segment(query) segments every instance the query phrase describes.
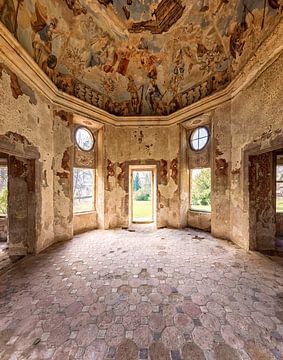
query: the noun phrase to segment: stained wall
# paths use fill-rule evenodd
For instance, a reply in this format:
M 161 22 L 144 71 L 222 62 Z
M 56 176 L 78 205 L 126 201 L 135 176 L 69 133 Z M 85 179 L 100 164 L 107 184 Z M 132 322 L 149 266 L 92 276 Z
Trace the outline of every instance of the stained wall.
M 247 89 L 234 98 L 231 104 L 231 167 L 230 218 L 230 237 L 232 241 L 243 247 L 248 248 L 249 240 L 249 217 L 248 208 L 249 204 L 248 183 L 248 162 L 244 155 L 249 151 L 253 153 L 266 152 L 279 148 L 283 148 L 283 107 L 282 98 L 283 86 L 282 82 L 283 66 L 283 56 L 281 56 Z M 222 116 L 225 117 L 224 111 Z
M 104 146 L 106 166 L 105 177 L 105 227 L 108 228 L 128 226 L 129 200 L 129 165 L 157 165 L 157 226 L 162 227 L 167 226 L 178 227 L 180 223 L 180 190 L 179 183 L 180 179 L 179 172 L 179 148 L 180 130 L 177 125 L 170 127 L 143 127 L 121 128 L 110 126 L 105 126 L 105 141 Z
M 36 242 L 33 251 L 39 252 L 58 240 L 66 239 L 72 237 L 72 213 L 70 209 L 71 204 L 70 181 L 70 164 L 65 164 L 66 152 L 72 145 L 69 124 L 63 116 L 56 116 L 57 112 L 43 96 L 35 91 L 18 77 L 5 64 L 5 60 L 0 58 L 0 97 L 1 101 L 0 128 L 1 145 L 23 158 L 34 156 L 35 165 L 34 180 L 35 185 L 36 221 L 35 227 L 36 235 Z M 31 251 L 22 244 L 21 255 Z M 20 219 L 20 205 L 19 209 L 15 208 L 13 214 Z
M 246 89 L 240 92 L 231 102 L 227 102 L 209 113 L 209 121 L 211 128 L 211 151 L 209 159 L 212 170 L 212 198 L 211 231 L 216 237 L 229 239 L 248 250 L 250 243 L 250 225 L 248 179 L 248 155 L 269 151 L 283 147 L 282 84 L 280 77 L 282 73 L 282 55 Z M 37 180 L 36 189 L 36 251 L 40 251 L 56 241 L 70 239 L 73 235 L 72 187 L 73 147 L 73 115 L 59 108 L 55 107 L 7 68 L 4 59 L 1 59 L 0 95 L 1 99 L 0 128 L 0 136 L 18 152 L 25 156 L 25 148 L 32 148 L 35 154 Z M 107 228 L 128 227 L 129 199 L 129 165 L 157 165 L 157 227 L 184 227 L 188 225 L 187 217 L 189 192 L 188 180 L 188 160 L 186 155 L 187 137 L 183 125 L 149 127 L 145 126 L 119 127 L 104 125 L 99 142 L 100 166 L 99 170 L 100 186 L 97 196 L 99 205 L 91 223 L 87 222 L 88 229 L 96 221 L 96 226 Z M 84 225 L 75 221 L 75 227 L 82 232 Z M 196 118 L 187 121 L 197 124 Z M 201 214 L 199 220 L 201 224 Z

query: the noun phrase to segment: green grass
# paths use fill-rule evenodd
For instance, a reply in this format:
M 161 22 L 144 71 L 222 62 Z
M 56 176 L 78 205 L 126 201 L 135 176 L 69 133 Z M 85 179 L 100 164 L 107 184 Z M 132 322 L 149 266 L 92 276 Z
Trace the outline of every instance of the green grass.
M 211 205 L 191 205 L 191 210 L 200 211 L 207 212 L 211 212 Z
M 277 197 L 276 202 L 276 212 L 283 212 L 283 199 L 278 199 Z
M 150 221 L 152 220 L 152 202 L 150 201 L 138 201 L 134 200 L 133 203 L 133 220 L 138 219 L 144 219 Z

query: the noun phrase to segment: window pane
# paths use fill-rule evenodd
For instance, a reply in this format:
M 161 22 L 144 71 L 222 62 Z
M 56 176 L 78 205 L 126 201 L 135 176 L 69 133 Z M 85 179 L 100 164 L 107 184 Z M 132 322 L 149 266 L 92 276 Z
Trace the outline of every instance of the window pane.
M 194 210 L 210 212 L 211 210 L 211 168 L 205 168 L 203 169 L 195 169 L 191 170 L 191 209 Z
M 277 155 L 276 177 L 276 212 L 280 212 L 283 213 L 283 155 Z
M 202 127 L 203 128 L 199 128 L 199 136 L 200 138 L 207 137 L 208 137 L 208 133 L 207 129 Z
M 204 149 L 208 142 L 209 138 L 209 134 L 207 128 L 203 127 L 198 127 L 192 132 L 190 140 L 190 144 L 192 149 L 196 151 Z
M 5 215 L 7 214 L 8 202 L 8 170 L 7 166 L 0 166 L 0 215 Z
M 202 138 L 200 139 L 199 140 L 199 150 L 203 149 L 206 145 L 207 141 L 207 138 Z
M 90 211 L 94 210 L 94 169 L 86 169 L 74 168 L 73 177 L 73 182 L 74 200 L 73 204 L 74 212 L 81 212 Z
M 193 149 L 198 150 L 199 148 L 199 140 L 197 139 L 192 141 L 192 145 Z
M 283 181 L 283 165 L 277 165 L 276 176 L 276 180 L 279 181 Z
M 81 127 L 83 128 L 77 128 L 75 136 L 77 145 L 84 151 L 90 151 L 93 147 L 94 143 L 94 139 L 92 133 L 86 128 Z
M 277 183 L 276 186 L 276 212 L 283 212 L 283 183 Z
M 192 142 L 197 140 L 198 138 L 198 131 L 194 131 L 191 136 L 191 140 Z

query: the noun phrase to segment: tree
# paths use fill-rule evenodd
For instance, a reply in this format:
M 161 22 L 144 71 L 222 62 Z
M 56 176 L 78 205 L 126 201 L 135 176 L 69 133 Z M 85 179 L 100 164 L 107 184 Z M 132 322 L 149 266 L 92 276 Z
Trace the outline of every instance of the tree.
M 141 189 L 140 179 L 139 174 L 139 172 L 136 172 L 136 173 L 133 184 L 133 189 L 136 193 L 139 189 Z
M 199 173 L 197 174 L 193 180 L 192 185 L 192 201 L 193 205 L 210 205 L 211 203 L 211 170 L 209 169 L 201 169 Z
M 144 187 L 144 191 L 150 195 L 151 195 L 151 177 L 149 172 L 146 172 L 145 177 Z
M 7 167 L 5 166 L 0 166 L 0 214 L 7 214 L 8 202 L 8 174 Z
M 7 185 L 5 188 L 4 186 L 0 193 L 0 215 L 5 215 L 7 214 L 8 200 L 8 190 Z

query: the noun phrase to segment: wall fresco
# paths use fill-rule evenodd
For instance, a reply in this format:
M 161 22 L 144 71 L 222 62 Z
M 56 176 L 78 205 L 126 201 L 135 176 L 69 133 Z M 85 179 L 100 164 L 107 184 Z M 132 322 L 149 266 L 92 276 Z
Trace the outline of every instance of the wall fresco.
M 118 116 L 149 115 L 168 115 L 201 99 L 227 86 L 257 49 L 260 44 L 276 26 L 282 17 L 282 0 L 203 0 L 199 1 L 171 0 L 51 0 L 47 2 L 40 0 L 0 0 L 0 19 L 55 84 L 63 91 Z

